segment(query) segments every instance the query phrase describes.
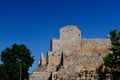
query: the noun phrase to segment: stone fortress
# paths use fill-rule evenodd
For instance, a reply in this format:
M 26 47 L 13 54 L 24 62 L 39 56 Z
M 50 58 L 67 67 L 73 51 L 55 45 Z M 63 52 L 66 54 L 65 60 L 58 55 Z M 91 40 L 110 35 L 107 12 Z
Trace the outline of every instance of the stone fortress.
M 103 62 L 102 57 L 106 54 L 110 52 L 108 49 L 110 47 L 111 43 L 110 39 L 108 37 L 104 39 L 97 38 L 95 39 L 85 39 L 81 38 L 81 31 L 79 27 L 75 26 L 67 26 L 60 28 L 60 38 L 58 39 L 55 38 L 51 40 L 51 51 L 49 51 L 47 56 L 46 59 L 42 53 L 41 55 L 41 59 L 38 68 L 34 71 L 33 72 L 30 76 L 30 80 L 95 80 L 95 79 L 97 80 L 97 75 L 96 70 Z M 87 71 L 87 73 L 84 72 Z

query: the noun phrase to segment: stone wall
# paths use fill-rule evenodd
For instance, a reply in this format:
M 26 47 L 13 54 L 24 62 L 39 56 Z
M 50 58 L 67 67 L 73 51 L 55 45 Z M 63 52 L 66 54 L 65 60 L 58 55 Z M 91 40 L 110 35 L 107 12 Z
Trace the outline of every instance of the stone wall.
M 96 68 L 98 68 L 102 63 L 103 65 L 103 61 L 102 58 L 104 55 L 105 54 L 101 54 L 97 55 L 99 54 L 85 55 L 71 55 L 73 56 L 64 54 L 64 59 L 63 57 L 64 64 L 62 65 L 67 66 L 74 66 L 72 65 L 77 66 L 83 66 L 85 69 L 90 70 L 96 70 Z
M 104 39 L 97 38 L 95 39 L 82 39 L 82 54 L 104 54 L 109 53 L 108 47 L 109 48 L 111 44 L 111 42 L 109 38 L 107 39 L 108 38 Z
M 60 63 L 61 59 L 61 51 L 56 51 L 54 52 L 49 52 L 48 55 L 49 53 L 48 57 L 48 61 L 47 70 L 50 71 L 55 71 L 56 69 L 56 65 L 57 67 Z

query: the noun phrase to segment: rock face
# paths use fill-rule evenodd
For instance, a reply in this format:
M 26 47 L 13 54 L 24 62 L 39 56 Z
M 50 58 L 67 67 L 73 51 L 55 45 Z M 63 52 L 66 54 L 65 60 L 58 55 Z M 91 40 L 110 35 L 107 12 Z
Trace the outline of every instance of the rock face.
M 105 54 L 110 52 L 108 49 L 111 44 L 111 42 L 109 38 L 103 39 L 98 38 L 94 39 L 85 39 L 81 38 L 81 33 L 80 29 L 76 26 L 66 26 L 60 29 L 60 39 L 52 39 L 51 44 L 51 51 L 48 52 L 48 55 L 46 59 L 45 60 L 42 56 L 41 63 L 37 69 L 30 75 L 30 80 L 92 80 L 97 80 L 98 78 L 96 71 L 97 68 L 103 63 L 102 58 Z M 39 76 L 38 79 L 35 79 L 38 77 L 35 76 L 33 75 L 37 75 Z M 40 75 L 39 75 L 35 73 L 39 73 Z M 43 75 L 41 76 L 41 73 L 45 75 Z M 45 77 L 46 77 L 46 79 L 42 79 Z M 49 76 L 46 76 L 47 74 Z M 46 72 L 46 75 L 45 74 Z

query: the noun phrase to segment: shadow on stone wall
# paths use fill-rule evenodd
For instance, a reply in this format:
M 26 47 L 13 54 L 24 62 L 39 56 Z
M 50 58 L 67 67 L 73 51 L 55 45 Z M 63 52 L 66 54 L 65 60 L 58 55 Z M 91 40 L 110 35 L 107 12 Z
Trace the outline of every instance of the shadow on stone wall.
M 48 80 L 52 80 L 52 72 L 51 72 L 49 77 Z

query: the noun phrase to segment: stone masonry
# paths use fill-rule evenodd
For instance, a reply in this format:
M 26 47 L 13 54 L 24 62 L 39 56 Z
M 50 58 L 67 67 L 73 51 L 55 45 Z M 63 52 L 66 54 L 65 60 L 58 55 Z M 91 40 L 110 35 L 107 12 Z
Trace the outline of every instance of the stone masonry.
M 48 55 L 46 59 L 43 57 L 43 53 L 42 56 L 42 58 L 38 68 L 30 75 L 30 80 L 43 80 L 43 77 L 47 78 L 45 79 L 44 80 L 67 80 L 70 78 L 69 80 L 83 80 L 82 78 L 85 78 L 87 80 L 93 80 L 98 78 L 97 75 L 96 70 L 102 63 L 103 65 L 102 57 L 106 54 L 110 52 L 108 49 L 110 47 L 111 43 L 110 39 L 108 38 L 102 39 L 98 38 L 94 39 L 85 39 L 81 38 L 81 31 L 79 27 L 75 26 L 66 26 L 61 28 L 60 29 L 60 38 L 58 39 L 55 38 L 51 40 L 51 51 L 48 52 Z M 44 75 L 38 75 L 39 74 L 45 74 L 43 73 L 47 73 L 47 77 Z M 84 74 L 89 76 L 87 78 L 84 75 Z M 85 73 L 83 72 L 87 70 L 87 73 Z M 36 73 L 37 73 L 38 79 L 36 76 Z M 72 73 L 75 73 L 73 76 Z M 91 78 L 90 76 L 91 74 L 92 76 Z

